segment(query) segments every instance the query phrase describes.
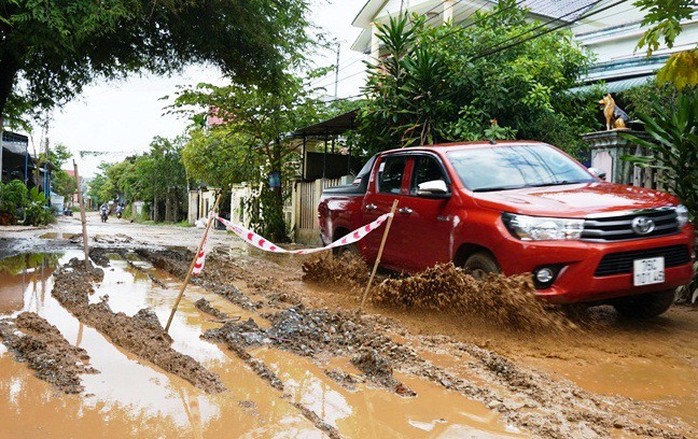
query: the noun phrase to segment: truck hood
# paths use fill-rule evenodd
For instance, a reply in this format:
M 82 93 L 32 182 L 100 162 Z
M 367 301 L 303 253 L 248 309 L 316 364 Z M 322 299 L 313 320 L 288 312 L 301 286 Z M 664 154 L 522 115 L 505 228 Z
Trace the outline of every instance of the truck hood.
M 550 216 L 574 218 L 581 218 L 592 214 L 630 210 L 654 208 L 678 204 L 678 199 L 674 196 L 667 193 L 644 188 L 601 182 L 580 184 L 518 189 L 494 192 L 474 193 L 473 197 L 478 206 L 497 210 L 539 216 Z

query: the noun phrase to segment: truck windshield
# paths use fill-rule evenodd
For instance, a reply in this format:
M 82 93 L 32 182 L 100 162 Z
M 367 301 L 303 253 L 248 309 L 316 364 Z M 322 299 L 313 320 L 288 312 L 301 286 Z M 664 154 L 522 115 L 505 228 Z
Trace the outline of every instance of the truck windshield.
M 502 145 L 460 150 L 447 153 L 447 157 L 455 169 L 464 185 L 469 189 L 476 192 L 496 191 L 529 187 L 538 187 L 591 182 L 597 181 L 576 162 L 552 147 L 545 145 Z

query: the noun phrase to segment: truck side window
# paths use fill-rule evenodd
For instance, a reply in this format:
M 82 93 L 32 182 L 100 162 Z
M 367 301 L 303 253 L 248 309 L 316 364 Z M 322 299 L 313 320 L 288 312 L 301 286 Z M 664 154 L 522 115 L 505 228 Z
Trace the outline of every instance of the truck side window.
M 440 165 L 435 158 L 427 156 L 419 156 L 415 158 L 415 162 L 410 189 L 410 194 L 415 195 L 419 184 L 429 181 L 438 180 L 445 180 L 442 169 Z
M 386 193 L 399 194 L 400 192 L 403 175 L 406 161 L 406 157 L 388 157 L 382 165 L 382 172 L 380 172 L 378 180 L 378 188 L 380 193 Z

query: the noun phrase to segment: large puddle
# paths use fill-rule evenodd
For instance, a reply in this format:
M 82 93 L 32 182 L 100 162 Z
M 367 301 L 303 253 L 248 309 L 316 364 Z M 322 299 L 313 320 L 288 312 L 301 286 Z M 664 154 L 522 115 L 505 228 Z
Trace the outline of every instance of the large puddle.
M 269 348 L 252 351 L 252 355 L 261 360 L 284 381 L 286 395 L 272 388 L 226 348 L 200 339 L 202 332 L 221 324 L 194 307 L 194 302 L 203 296 L 215 307 L 231 316 L 252 317 L 264 324 L 261 318 L 217 296 L 191 285 L 170 328 L 174 349 L 191 356 L 220 377 L 228 391 L 213 395 L 202 392 L 186 381 L 144 361 L 117 347 L 95 329 L 82 324 L 51 296 L 53 269 L 73 257 L 80 257 L 80 251 L 69 251 L 61 255 L 24 255 L 0 261 L 0 317 L 12 316 L 24 311 L 35 312 L 57 327 L 68 342 L 87 350 L 91 365 L 101 373 L 81 376 L 86 391 L 79 395 L 66 395 L 35 377 L 27 365 L 16 362 L 4 346 L 0 343 L 0 428 L 6 437 L 50 436 L 71 437 L 114 436 L 185 437 L 324 437 L 322 433 L 292 403 L 301 403 L 346 437 L 518 437 L 517 430 L 506 425 L 497 414 L 459 394 L 415 377 L 398 374 L 398 379 L 417 392 L 417 398 L 403 398 L 390 391 L 360 384 L 356 391 L 349 391 L 325 375 L 321 366 L 308 359 Z M 125 260 L 114 257 L 89 301 L 96 302 L 108 294 L 111 310 L 132 315 L 145 306 L 153 309 L 162 323 L 166 321 L 180 285 L 174 278 L 142 261 L 133 261 L 135 268 Z M 350 370 L 349 362 L 342 362 L 334 365 Z M 150 276 L 157 278 L 165 287 L 156 285 Z

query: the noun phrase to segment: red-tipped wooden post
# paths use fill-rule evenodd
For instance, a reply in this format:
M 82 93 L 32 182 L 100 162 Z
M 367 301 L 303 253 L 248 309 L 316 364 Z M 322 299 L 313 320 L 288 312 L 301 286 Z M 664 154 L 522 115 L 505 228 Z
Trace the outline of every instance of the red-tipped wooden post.
M 182 297 L 190 279 L 193 269 L 199 254 L 202 249 L 211 226 L 215 218 L 209 215 L 209 217 L 201 240 L 195 253 L 179 293 L 165 327 L 165 331 L 168 332 L 172 321 Z M 221 200 L 223 194 L 221 192 L 218 196 L 210 212 L 216 212 L 218 205 Z
M 393 203 L 391 210 L 392 215 L 388 218 L 384 232 L 382 238 L 376 260 L 374 264 L 372 272 L 362 298 L 360 305 L 360 310 L 363 310 L 364 305 L 367 298 L 373 280 L 380 262 L 389 231 L 394 217 L 397 209 L 398 201 L 396 198 Z
M 89 256 L 88 239 L 86 225 L 86 216 L 83 198 L 80 185 L 80 180 L 78 170 L 78 166 L 74 159 L 73 161 L 75 178 L 77 187 L 78 198 L 80 209 L 82 229 L 84 252 L 85 262 L 84 260 L 85 270 L 89 272 L 90 269 Z

